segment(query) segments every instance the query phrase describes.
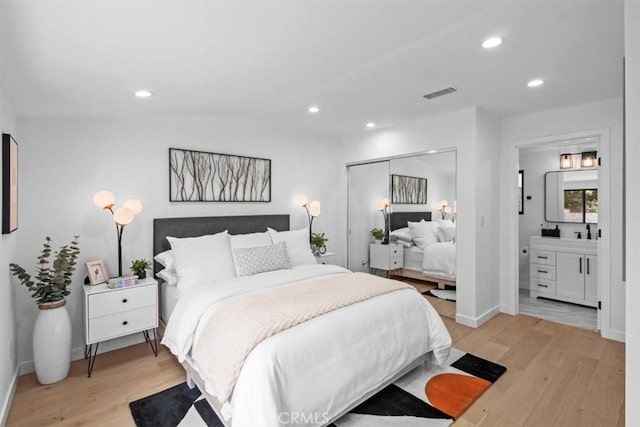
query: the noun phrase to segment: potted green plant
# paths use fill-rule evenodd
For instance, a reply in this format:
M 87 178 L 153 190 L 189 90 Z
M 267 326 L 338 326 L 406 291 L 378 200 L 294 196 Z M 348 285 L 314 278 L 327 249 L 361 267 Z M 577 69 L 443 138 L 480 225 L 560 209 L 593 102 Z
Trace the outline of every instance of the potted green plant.
M 322 254 L 326 252 L 326 243 L 329 239 L 325 237 L 325 233 L 312 233 L 311 241 L 312 247 L 314 254 Z
M 146 270 L 150 268 L 151 268 L 151 263 L 148 261 L 144 259 L 137 259 L 132 262 L 132 267 L 131 265 L 130 269 L 134 274 L 138 276 L 139 279 L 145 279 L 146 277 Z
M 380 244 L 384 238 L 386 236 L 385 235 L 384 231 L 380 228 L 373 228 L 370 232 L 376 243 Z
M 38 305 L 39 311 L 35 322 L 33 334 L 33 354 L 36 373 L 38 380 L 41 384 L 49 384 L 60 381 L 68 375 L 71 359 L 71 324 L 66 307 L 66 296 L 70 295 L 69 289 L 80 251 L 78 244 L 78 236 L 74 236 L 70 244 L 60 247 L 58 251 L 53 253 L 53 262 L 49 263 L 52 255 L 51 239 L 46 236 L 43 250 L 37 258 L 36 269 L 37 273 L 33 278 L 24 268 L 15 263 L 10 263 L 10 271 L 28 289 Z

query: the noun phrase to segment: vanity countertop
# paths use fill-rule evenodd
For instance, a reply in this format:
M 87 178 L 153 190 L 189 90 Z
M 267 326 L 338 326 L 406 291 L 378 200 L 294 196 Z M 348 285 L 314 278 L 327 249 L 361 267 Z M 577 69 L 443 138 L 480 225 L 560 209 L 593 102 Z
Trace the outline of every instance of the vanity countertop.
M 587 239 L 546 237 L 538 236 L 531 236 L 530 241 L 531 249 L 543 249 L 563 251 L 568 251 L 579 250 L 587 253 L 597 254 L 598 241 L 594 239 L 589 240 Z

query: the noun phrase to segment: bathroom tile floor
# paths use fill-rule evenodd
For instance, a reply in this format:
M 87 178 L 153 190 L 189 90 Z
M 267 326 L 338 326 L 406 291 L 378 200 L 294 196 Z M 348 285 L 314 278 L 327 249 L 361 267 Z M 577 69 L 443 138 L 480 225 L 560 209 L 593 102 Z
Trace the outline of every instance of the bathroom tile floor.
M 590 330 L 597 330 L 597 309 L 553 300 L 538 298 L 531 298 L 527 289 L 519 289 L 519 313 L 559 323 Z

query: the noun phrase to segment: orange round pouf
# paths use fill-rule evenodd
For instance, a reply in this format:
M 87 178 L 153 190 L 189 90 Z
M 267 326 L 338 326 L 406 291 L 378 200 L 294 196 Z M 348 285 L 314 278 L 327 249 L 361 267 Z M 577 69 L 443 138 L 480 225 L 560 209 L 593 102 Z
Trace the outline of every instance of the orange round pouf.
M 491 386 L 490 382 L 486 380 L 472 376 L 449 373 L 437 375 L 431 378 L 425 386 L 425 394 L 433 406 L 456 419 L 465 412 L 468 407 L 486 390 Z

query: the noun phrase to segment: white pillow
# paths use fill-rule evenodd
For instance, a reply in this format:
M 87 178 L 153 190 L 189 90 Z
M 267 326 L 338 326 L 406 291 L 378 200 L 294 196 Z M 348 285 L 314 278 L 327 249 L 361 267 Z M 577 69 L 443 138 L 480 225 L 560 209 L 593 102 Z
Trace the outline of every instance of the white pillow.
M 438 237 L 440 242 L 450 242 L 454 240 L 456 235 L 456 228 L 454 227 L 448 227 L 440 226 L 438 229 Z
M 264 231 L 266 232 L 233 235 L 229 235 L 229 240 L 231 249 L 240 248 L 247 248 L 256 247 L 267 246 L 272 244 L 272 240 L 268 232 Z
M 395 236 L 397 236 L 399 241 L 402 241 L 411 243 L 412 241 L 412 237 L 410 233 L 410 231 L 408 227 L 404 227 L 406 228 L 402 228 L 391 231 L 390 235 Z
M 164 270 L 159 271 L 156 275 L 163 280 L 170 286 L 176 286 L 178 282 L 178 278 L 177 274 L 175 270 L 166 269 L 162 269 Z
M 441 227 L 454 227 L 456 226 L 454 222 L 452 220 L 448 219 L 436 219 L 436 221 L 440 226 Z
M 157 255 L 154 258 L 154 260 L 161 264 L 161 265 L 167 269 L 171 270 L 175 270 L 175 264 L 174 260 L 173 253 L 171 250 L 167 250 Z
M 235 277 L 236 275 L 230 248 L 228 234 L 226 230 L 220 233 L 191 238 L 181 238 L 167 237 L 172 247 L 175 263 L 175 268 L 178 278 L 178 289 L 183 292 L 200 285 L 214 283 Z
M 282 242 L 285 243 L 291 266 L 295 266 L 311 264 L 317 264 L 316 258 L 314 257 L 309 244 L 309 232 L 307 228 L 299 230 L 279 232 L 268 227 L 268 231 L 274 244 Z
M 270 271 L 286 269 L 290 269 L 291 267 L 284 241 L 280 243 L 266 246 L 239 248 L 232 249 L 236 264 L 236 268 L 239 276 L 247 276 Z
M 422 249 L 431 244 L 436 243 L 439 241 L 437 233 L 438 228 L 439 228 L 438 224 L 434 222 L 421 221 L 419 222 L 408 222 L 410 233 L 416 245 Z

